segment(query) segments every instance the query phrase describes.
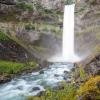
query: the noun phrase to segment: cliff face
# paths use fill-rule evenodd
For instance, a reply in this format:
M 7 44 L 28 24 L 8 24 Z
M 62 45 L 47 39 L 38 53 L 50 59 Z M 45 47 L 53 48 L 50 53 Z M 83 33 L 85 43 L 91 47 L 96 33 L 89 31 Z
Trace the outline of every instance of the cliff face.
M 40 0 L 42 1 L 36 0 L 0 0 L 0 29 L 11 39 L 15 41 L 19 44 L 29 52 L 36 57 L 43 60 L 53 56 L 53 55 L 57 54 L 61 52 L 62 45 L 61 44 L 63 21 L 63 12 L 65 0 Z M 75 13 L 76 14 L 75 21 L 75 33 L 76 39 L 75 37 L 76 47 L 76 52 L 80 55 L 88 55 L 95 52 L 100 52 L 99 46 L 100 40 L 100 1 L 98 0 L 82 0 L 76 4 L 76 8 Z
M 60 50 L 61 42 L 61 38 L 62 28 L 61 30 L 62 22 L 62 16 L 63 14 L 61 10 L 62 9 L 62 5 L 60 0 L 50 1 L 52 0 L 42 0 L 41 2 L 37 0 L 23 0 L 21 1 L 15 0 L 10 1 L 6 0 L 0 2 L 0 28 L 9 38 L 13 40 L 19 44 L 23 47 L 34 56 L 37 58 L 47 59 L 49 57 L 57 52 L 61 51 Z
M 83 2 L 80 2 L 80 3 L 76 5 L 76 41 L 77 47 L 76 45 L 76 50 L 79 51 L 80 56 L 82 54 L 87 56 L 87 55 L 89 56 L 86 58 L 91 58 L 100 53 L 100 1 L 98 0 L 94 0 L 92 3 L 92 0 L 85 0 L 84 4 Z M 87 62 L 88 62 L 88 60 L 84 60 Z M 92 57 L 89 57 L 90 56 Z

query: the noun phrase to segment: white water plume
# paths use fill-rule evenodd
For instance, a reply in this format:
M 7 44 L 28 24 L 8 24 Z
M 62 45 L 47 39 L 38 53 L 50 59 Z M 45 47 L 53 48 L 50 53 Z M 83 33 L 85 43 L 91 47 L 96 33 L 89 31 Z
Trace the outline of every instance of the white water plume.
M 62 53 L 61 57 L 57 57 L 57 56 L 50 59 L 50 61 L 57 62 L 76 62 L 80 60 L 78 56 L 77 57 L 74 51 L 74 14 L 75 4 L 70 4 L 72 5 L 65 5 L 64 14 L 63 30 L 63 40 L 62 49 Z

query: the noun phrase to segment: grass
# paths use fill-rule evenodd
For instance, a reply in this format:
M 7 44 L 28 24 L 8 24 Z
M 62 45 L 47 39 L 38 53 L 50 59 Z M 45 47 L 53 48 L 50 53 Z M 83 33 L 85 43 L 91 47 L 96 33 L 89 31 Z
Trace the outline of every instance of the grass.
M 100 41 L 100 32 L 99 32 L 97 33 L 96 34 L 96 39 Z
M 96 45 L 94 49 L 94 54 L 92 55 L 98 55 L 100 52 L 100 44 L 98 45 Z
M 9 40 L 9 39 L 1 30 L 0 33 L 0 39 L 1 41 L 5 40 Z
M 86 75 L 84 70 L 82 66 L 83 65 L 79 65 L 79 71 L 80 77 L 83 81 L 84 80 L 86 79 Z
M 15 74 L 22 71 L 26 69 L 28 69 L 36 67 L 36 63 L 34 62 L 24 63 L 20 63 L 16 62 L 6 61 L 0 60 L 0 74 L 6 73 L 9 74 Z
M 31 97 L 33 96 L 28 97 L 28 100 L 77 100 L 75 94 L 75 90 L 76 92 L 74 85 L 73 84 L 69 85 L 67 85 L 64 81 L 63 83 L 64 89 L 58 90 L 52 90 L 48 89 L 44 94 L 43 96 L 37 97 Z
M 29 100 L 80 100 L 78 99 L 82 98 L 82 100 L 100 100 L 100 91 L 99 87 L 100 81 L 100 76 L 90 76 L 88 79 L 85 72 L 81 65 L 78 67 L 80 67 L 79 70 L 80 78 L 81 78 L 85 81 L 83 82 L 75 83 L 73 79 L 72 82 L 69 84 L 65 83 L 67 82 L 62 82 L 61 86 L 63 87 L 61 89 L 53 90 L 55 89 L 51 90 L 53 89 L 48 89 L 44 92 L 43 93 L 41 96 L 36 96 L 32 97 L 34 96 L 30 96 L 26 99 Z M 77 84 L 81 84 L 78 86 L 77 88 Z M 90 98 L 92 99 L 88 99 L 88 97 Z
M 79 88 L 75 88 L 75 84 L 74 83 L 68 84 L 67 85 L 64 81 L 63 87 L 62 89 L 56 90 L 52 90 L 48 89 L 47 91 L 43 93 L 43 95 L 38 97 L 38 96 L 33 97 L 31 96 L 28 97 L 28 100 L 78 100 L 81 96 L 82 98 L 82 100 L 99 100 L 100 98 L 100 90 L 98 86 L 98 84 L 100 81 L 100 76 L 99 76 L 92 77 L 94 76 L 91 77 L 86 81 L 83 83 L 82 82 Z M 89 96 L 91 99 L 88 99 Z
M 24 70 L 30 69 L 33 68 L 31 69 L 35 68 L 37 63 L 35 61 L 23 63 L 8 61 L 6 61 L 0 60 L 0 74 L 6 74 L 4 73 L 9 74 L 15 74 Z M 0 40 L 5 41 L 9 41 L 10 39 L 15 41 L 15 42 L 19 44 L 23 47 L 25 48 L 25 46 L 18 40 L 17 39 L 13 33 L 13 36 L 11 36 L 7 35 L 9 34 L 5 35 L 6 34 L 1 31 L 0 32 Z

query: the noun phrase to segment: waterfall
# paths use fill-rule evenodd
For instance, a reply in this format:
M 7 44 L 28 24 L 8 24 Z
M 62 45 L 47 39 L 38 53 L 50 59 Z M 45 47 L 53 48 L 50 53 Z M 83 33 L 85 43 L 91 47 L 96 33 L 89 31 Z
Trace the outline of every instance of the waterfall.
M 63 51 L 62 54 L 63 52 L 63 57 L 66 58 L 70 57 L 74 55 L 74 12 L 75 4 L 71 4 L 73 5 L 67 5 L 65 6 L 64 15 L 63 30 L 63 41 L 62 48 L 63 46 Z
M 48 61 L 59 62 L 76 62 L 80 61 L 80 58 L 75 54 L 74 45 L 75 44 L 74 41 L 74 16 L 75 4 L 70 4 L 72 5 L 65 5 L 64 14 L 63 30 L 63 35 L 62 39 L 63 37 L 62 41 L 63 39 L 62 46 L 62 55 L 60 57 L 58 56 L 52 58 Z
M 62 49 L 62 56 L 64 57 L 62 57 L 64 61 L 72 62 L 76 62 L 79 61 L 79 57 L 77 56 L 76 55 L 74 51 L 75 51 L 74 48 L 74 16 L 75 4 L 70 4 L 72 5 L 65 5 L 64 14 L 63 30 L 63 40 L 62 44 L 63 42 L 62 47 L 63 51 Z

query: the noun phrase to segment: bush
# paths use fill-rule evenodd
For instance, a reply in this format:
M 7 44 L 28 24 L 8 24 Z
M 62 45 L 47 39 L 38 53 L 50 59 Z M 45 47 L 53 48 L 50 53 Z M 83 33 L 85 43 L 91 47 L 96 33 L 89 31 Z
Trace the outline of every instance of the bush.
M 97 100 L 97 99 L 100 95 L 100 86 L 99 88 L 97 84 L 100 83 L 100 76 L 95 76 L 97 77 L 92 77 L 87 81 L 83 84 L 81 85 L 77 93 L 78 93 L 78 96 L 84 98 L 81 100 L 88 100 L 88 98 L 91 98 L 89 100 Z M 98 99 L 99 100 L 100 100 L 100 98 Z

